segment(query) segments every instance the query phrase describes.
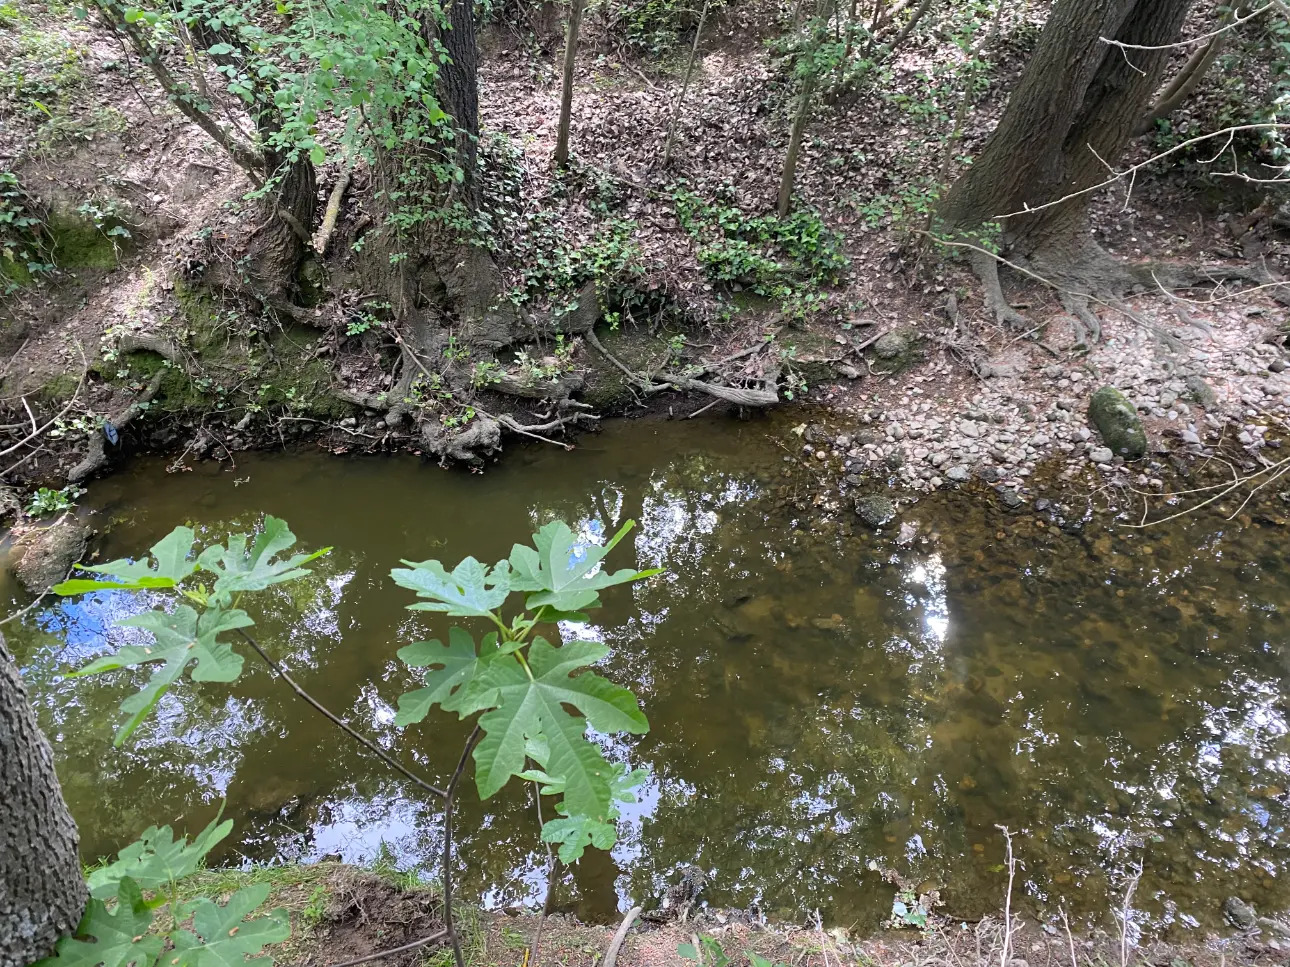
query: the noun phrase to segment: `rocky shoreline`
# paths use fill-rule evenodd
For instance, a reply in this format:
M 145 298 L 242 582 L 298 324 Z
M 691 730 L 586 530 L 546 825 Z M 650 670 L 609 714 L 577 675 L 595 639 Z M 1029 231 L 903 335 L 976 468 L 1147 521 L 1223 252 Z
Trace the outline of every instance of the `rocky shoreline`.
M 1275 474 L 1290 409 L 1290 362 L 1284 340 L 1284 310 L 1258 308 L 1213 314 L 1205 328 L 1177 325 L 1154 336 L 1125 323 L 1108 325 L 1108 339 L 1083 355 L 1054 359 L 1051 346 L 1021 346 L 993 365 L 991 378 L 973 378 L 945 354 L 890 380 L 871 393 L 858 392 L 832 403 L 827 420 L 801 428 L 803 456 L 838 467 L 845 488 L 858 495 L 860 516 L 873 527 L 886 523 L 883 500 L 902 500 L 941 489 L 981 484 L 994 490 L 1006 507 L 1086 496 L 1106 487 L 1171 500 L 1194 484 L 1197 472 L 1221 471 L 1230 480 L 1245 474 Z

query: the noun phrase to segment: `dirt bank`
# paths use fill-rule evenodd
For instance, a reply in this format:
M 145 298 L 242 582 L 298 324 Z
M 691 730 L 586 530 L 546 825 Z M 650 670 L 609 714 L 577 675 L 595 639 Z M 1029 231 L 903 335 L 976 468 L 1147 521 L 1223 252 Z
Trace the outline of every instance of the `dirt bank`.
M 1220 937 L 1190 937 L 1174 943 L 1131 936 L 1123 946 L 1117 928 L 1085 930 L 1016 920 L 1006 939 L 1002 914 L 976 922 L 951 921 L 933 915 L 923 928 L 891 929 L 872 936 L 853 936 L 844 928 L 765 923 L 745 912 L 702 909 L 685 922 L 636 919 L 616 959 L 625 967 L 657 967 L 685 963 L 677 947 L 706 939 L 714 940 L 735 965 L 749 964 L 749 951 L 775 963 L 807 967 L 854 964 L 884 967 L 933 964 L 979 967 L 996 964 L 1073 967 L 1112 964 L 1141 964 L 1201 967 L 1285 962 L 1285 937 L 1271 921 Z M 261 867 L 241 872 L 216 870 L 184 881 L 183 895 L 222 896 L 253 882 L 270 882 L 273 887 L 265 908 L 285 907 L 292 924 L 292 939 L 269 950 L 280 967 L 324 967 L 409 943 L 442 929 L 441 908 L 436 890 L 403 873 L 376 873 L 331 862 L 310 866 Z M 465 958 L 472 967 L 514 967 L 521 964 L 558 964 L 564 967 L 594 967 L 605 959 L 618 925 L 587 925 L 560 914 L 542 919 L 530 912 L 482 911 L 460 910 Z M 452 964 L 449 950 L 432 946 L 383 959 L 397 967 Z M 540 919 L 542 930 L 536 959 L 532 953 Z

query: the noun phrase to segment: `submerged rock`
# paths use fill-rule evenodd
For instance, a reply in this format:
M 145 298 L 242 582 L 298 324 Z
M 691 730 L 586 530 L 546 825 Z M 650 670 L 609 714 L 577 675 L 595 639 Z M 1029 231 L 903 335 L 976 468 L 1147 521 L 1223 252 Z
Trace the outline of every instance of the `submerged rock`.
M 1133 404 L 1118 390 L 1109 386 L 1104 386 L 1095 392 L 1090 400 L 1088 411 L 1089 417 L 1112 452 L 1129 460 L 1141 459 L 1147 453 L 1147 438 L 1141 421 Z
M 42 594 L 64 579 L 73 566 L 84 557 L 90 533 L 88 526 L 73 517 L 68 516 L 48 527 L 42 528 L 27 535 L 20 541 L 21 555 L 14 567 L 15 575 L 26 590 L 33 594 Z
M 1237 897 L 1232 896 L 1227 898 L 1223 905 L 1224 918 L 1233 926 L 1239 929 L 1251 929 L 1259 918 L 1254 907 Z
M 879 495 L 868 495 L 857 498 L 855 502 L 855 508 L 858 515 L 865 524 L 874 529 L 881 528 L 896 519 L 896 509 L 894 504 L 889 498 Z

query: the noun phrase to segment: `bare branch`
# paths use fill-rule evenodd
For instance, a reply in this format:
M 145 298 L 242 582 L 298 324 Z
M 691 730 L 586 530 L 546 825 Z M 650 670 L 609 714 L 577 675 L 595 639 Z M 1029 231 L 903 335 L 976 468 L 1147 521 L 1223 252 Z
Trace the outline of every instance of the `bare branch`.
M 449 931 L 445 929 L 436 933 L 404 945 L 336 964 L 330 967 L 349 967 L 374 961 L 424 947 L 443 939 L 447 938 Z
M 78 399 L 88 371 L 88 364 L 82 346 L 77 342 L 77 348 L 82 357 L 83 367 L 77 386 L 72 396 L 64 407 L 51 419 L 38 429 L 34 425 L 34 419 L 32 432 L 16 443 L 0 451 L 0 457 L 9 455 L 34 439 L 56 424 L 74 406 Z
M 1189 47 L 1195 44 L 1205 42 L 1256 18 L 1262 14 L 1278 6 L 1276 0 L 1268 3 L 1243 18 L 1237 18 L 1213 31 L 1190 39 L 1169 44 L 1155 46 L 1130 44 L 1103 37 L 1098 38 L 1101 42 L 1126 50 L 1131 49 L 1135 50 L 1154 51 Z
M 1058 199 L 1036 206 L 1027 205 L 1021 210 L 993 216 L 994 219 L 1006 219 L 1035 213 L 1097 191 L 1133 175 L 1152 164 L 1193 145 L 1201 142 L 1248 131 L 1290 130 L 1290 123 L 1266 122 L 1232 126 L 1189 139 L 1140 163 L 1132 166 L 1095 185 L 1068 194 Z
M 282 666 L 265 652 L 258 642 L 242 629 L 238 629 L 239 634 L 257 653 L 273 672 L 291 687 L 299 697 L 357 742 L 374 754 L 390 767 L 436 797 L 447 800 L 451 793 L 451 786 L 446 790 L 432 784 L 419 777 L 390 756 L 371 740 L 359 733 L 315 699 L 298 684 Z

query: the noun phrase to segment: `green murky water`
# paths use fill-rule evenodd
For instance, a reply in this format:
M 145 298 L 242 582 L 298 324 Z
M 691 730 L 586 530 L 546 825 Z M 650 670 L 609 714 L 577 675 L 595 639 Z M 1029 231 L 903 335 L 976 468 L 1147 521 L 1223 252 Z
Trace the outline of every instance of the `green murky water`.
M 391 725 L 394 700 L 413 680 L 394 658 L 400 645 L 446 627 L 402 608 L 411 599 L 386 578 L 398 558 L 499 559 L 536 524 L 559 514 L 593 539 L 629 517 L 641 524 L 610 564 L 667 567 L 667 576 L 610 592 L 588 633 L 613 645 L 607 672 L 639 693 L 654 731 L 611 749 L 652 775 L 611 856 L 591 857 L 559 881 L 556 906 L 602 920 L 631 901 L 656 896 L 682 863 L 696 863 L 711 873 L 708 902 L 795 916 L 818 907 L 832 923 L 873 927 L 890 912 L 892 889 L 874 869 L 892 869 L 923 889 L 938 888 L 952 913 L 979 916 L 1002 900 L 1003 825 L 1020 832 L 1018 889 L 1033 910 L 1097 917 L 1138 862 L 1145 870 L 1134 901 L 1143 922 L 1167 929 L 1218 925 L 1222 899 L 1236 893 L 1268 912 L 1289 907 L 1286 615 L 1290 584 L 1283 532 L 1256 524 L 1240 529 L 1212 517 L 1159 531 L 1054 535 L 1032 515 L 1013 517 L 963 497 L 928 499 L 905 513 L 920 534 L 907 548 L 797 509 L 812 481 L 788 470 L 766 424 L 691 423 L 614 426 L 573 453 L 524 449 L 482 475 L 443 471 L 410 459 L 348 460 L 309 455 L 243 456 L 234 471 L 207 464 L 177 475 L 150 461 L 94 486 L 89 501 L 111 525 L 104 555 L 134 553 L 186 520 L 220 537 L 268 512 L 287 518 L 305 546 L 335 545 L 313 577 L 264 598 L 259 630 L 307 688 L 432 776 L 449 773 L 466 731 L 446 715 L 404 734 Z M 104 594 L 35 612 L 9 636 L 34 692 L 89 859 L 113 851 L 154 821 L 196 830 L 224 805 L 239 827 L 223 859 L 370 859 L 384 841 L 406 862 L 433 864 L 438 835 L 433 810 L 256 667 L 235 686 L 187 687 L 170 696 L 128 750 L 110 748 L 117 703 L 132 689 L 128 677 L 62 678 L 124 633 L 107 625 L 139 602 Z M 484 804 L 466 794 L 458 823 L 467 893 L 495 905 L 538 902 L 546 890 L 532 802 L 518 787 Z

